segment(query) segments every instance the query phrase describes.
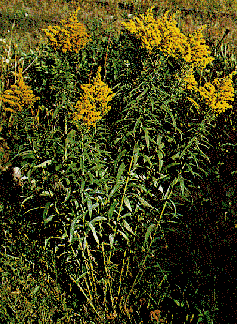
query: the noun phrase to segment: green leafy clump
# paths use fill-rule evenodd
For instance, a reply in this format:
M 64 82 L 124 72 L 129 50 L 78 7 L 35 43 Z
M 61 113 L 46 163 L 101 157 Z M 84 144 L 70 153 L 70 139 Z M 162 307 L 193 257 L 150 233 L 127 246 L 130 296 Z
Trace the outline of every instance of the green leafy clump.
M 1 135 L 11 138 L 12 161 L 20 163 L 22 172 L 25 176 L 20 183 L 21 196 L 14 209 L 8 207 L 2 202 L 1 211 L 18 235 L 13 245 L 6 244 L 6 254 L 25 255 L 35 266 L 54 276 L 54 284 L 64 290 L 68 308 L 61 299 L 59 307 L 63 308 L 61 322 L 68 320 L 69 310 L 87 322 L 92 320 L 96 323 L 139 321 L 151 319 L 165 321 L 168 313 L 160 309 L 165 295 L 170 299 L 171 290 L 166 255 L 169 250 L 168 238 L 171 231 L 177 232 L 187 215 L 180 212 L 194 205 L 193 189 L 197 186 L 198 180 L 209 176 L 211 165 L 208 154 L 210 147 L 209 139 L 221 114 L 232 109 L 235 76 L 229 65 L 223 77 L 208 72 L 216 67 L 217 58 L 212 57 L 199 28 L 193 35 L 186 36 L 176 27 L 175 16 L 166 12 L 162 17 L 154 19 L 151 8 L 143 15 L 124 24 L 124 31 L 118 36 L 113 36 L 110 29 L 101 38 L 95 33 L 87 34 L 86 28 L 77 22 L 77 10 L 72 16 L 76 27 L 83 32 L 86 42 L 79 42 L 77 33 L 71 24 L 59 27 L 55 26 L 45 30 L 50 42 L 41 45 L 40 51 L 30 53 L 23 58 L 18 80 L 11 86 L 4 82 L 0 95 L 1 113 L 7 110 L 10 123 L 4 125 Z M 184 320 L 193 320 L 194 314 L 189 305 L 188 296 L 182 296 L 174 302 L 185 313 Z M 7 222 L 3 222 L 5 241 L 10 240 L 12 234 Z M 13 70 L 12 57 L 2 63 L 2 72 L 6 66 Z M 27 315 L 18 307 L 15 314 L 25 322 Z M 28 95 L 23 98 L 17 86 L 19 82 Z M 199 309 L 199 316 L 211 319 L 208 312 Z M 14 105 L 20 109 L 6 110 L 6 104 Z M 52 300 L 50 305 L 57 305 L 56 301 Z M 210 311 L 217 305 L 209 305 Z M 9 314 L 9 309 L 5 306 L 4 311 Z M 47 307 L 39 304 L 40 309 Z

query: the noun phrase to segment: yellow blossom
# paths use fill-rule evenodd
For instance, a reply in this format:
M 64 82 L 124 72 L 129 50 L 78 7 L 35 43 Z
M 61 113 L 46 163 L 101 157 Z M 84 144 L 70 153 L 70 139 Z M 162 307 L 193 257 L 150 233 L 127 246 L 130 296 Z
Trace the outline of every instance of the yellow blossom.
M 188 47 L 187 37 L 183 34 L 180 31 L 176 26 L 176 22 L 174 19 L 174 15 L 168 18 L 169 11 L 166 12 L 162 18 L 156 20 L 153 16 L 152 11 L 154 6 L 147 11 L 146 15 L 140 15 L 141 19 L 134 17 L 134 21 L 131 21 L 127 23 L 123 22 L 122 24 L 132 33 L 134 33 L 141 37 L 142 42 L 143 46 L 147 48 L 150 53 L 155 46 L 167 55 L 175 57 L 186 55 Z
M 186 70 L 181 74 L 181 78 L 179 78 L 184 89 L 191 90 L 192 90 L 196 91 L 198 84 L 196 80 L 195 79 L 193 72 L 193 68 L 191 68 Z
M 215 59 L 209 55 L 212 53 L 208 50 L 209 47 L 207 46 L 202 34 L 202 30 L 206 28 L 206 24 L 199 29 L 200 30 L 195 31 L 193 35 L 189 35 L 189 42 L 191 50 L 191 60 L 189 61 L 192 65 L 194 67 L 204 68 Z
M 77 14 L 80 9 L 80 6 L 71 16 L 68 20 L 64 19 L 60 21 L 61 26 L 50 26 L 46 29 L 42 29 L 45 33 L 55 50 L 59 48 L 63 53 L 75 51 L 77 53 L 87 44 L 90 39 L 89 35 L 87 34 L 86 29 L 84 25 L 78 22 Z
M 217 115 L 223 112 L 227 109 L 232 107 L 233 106 L 228 103 L 228 101 L 234 101 L 234 89 L 232 83 L 232 79 L 233 75 L 237 72 L 233 71 L 229 76 L 222 78 L 216 78 L 213 82 L 213 84 L 209 83 L 206 83 L 203 87 L 199 87 L 198 91 L 203 99 L 205 99 L 206 104 L 208 104 L 214 113 Z
M 152 13 L 154 6 L 149 9 L 145 15 L 140 15 L 140 18 L 136 17 L 128 22 L 121 22 L 131 33 L 135 34 L 142 39 L 142 46 L 146 48 L 151 53 L 152 49 L 155 47 L 162 51 L 165 55 L 177 58 L 183 58 L 187 63 L 191 63 L 193 67 L 199 67 L 204 68 L 208 63 L 213 61 L 214 58 L 209 56 L 210 52 L 203 38 L 202 31 L 206 26 L 204 26 L 193 34 L 188 37 L 183 34 L 176 25 L 175 14 L 168 17 L 169 11 L 166 12 L 161 18 L 155 19 Z
M 109 87 L 105 83 L 101 81 L 101 77 L 100 73 L 101 71 L 101 67 L 99 67 L 97 74 L 94 80 L 93 79 L 93 84 L 86 84 L 81 86 L 84 93 L 81 97 L 77 102 L 75 106 L 75 111 L 73 114 L 73 123 L 77 123 L 78 120 L 83 119 L 83 122 L 90 128 L 91 124 L 95 127 L 97 121 L 101 119 L 103 115 L 107 114 L 107 113 L 111 108 L 107 103 L 112 100 L 113 96 L 115 95 Z
M 0 95 L 0 99 L 4 104 L 4 108 L 6 111 L 10 111 L 14 112 L 18 111 L 22 111 L 23 108 L 30 108 L 32 113 L 32 115 L 34 115 L 33 110 L 32 108 L 35 102 L 40 99 L 39 97 L 35 97 L 35 96 L 29 86 L 27 86 L 24 82 L 24 80 L 22 74 L 22 69 L 19 69 L 19 73 L 17 75 L 17 79 L 16 84 L 12 85 L 10 89 L 4 91 L 2 95 Z M 11 105 L 14 109 L 7 107 L 7 105 Z

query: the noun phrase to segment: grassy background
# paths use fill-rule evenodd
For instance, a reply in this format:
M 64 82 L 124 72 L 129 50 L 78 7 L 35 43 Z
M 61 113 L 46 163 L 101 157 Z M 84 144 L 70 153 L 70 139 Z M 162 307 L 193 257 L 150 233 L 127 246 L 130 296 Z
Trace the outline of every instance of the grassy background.
M 130 13 L 144 13 L 149 7 L 153 5 L 157 8 L 159 13 L 168 8 L 174 11 L 178 9 L 187 9 L 181 11 L 179 26 L 184 33 L 191 33 L 199 26 L 206 24 L 207 26 L 203 33 L 205 38 L 211 43 L 216 45 L 221 38 L 227 28 L 230 29 L 230 33 L 226 37 L 224 42 L 231 52 L 236 55 L 237 46 L 237 2 L 228 0 L 222 1 L 187 1 L 183 0 L 177 1 L 125 1 L 97 1 L 83 0 L 75 1 L 49 0 L 51 1 L 41 0 L 22 1 L 18 0 L 10 1 L 3 0 L 0 5 L 1 23 L 0 21 L 1 36 L 6 37 L 10 30 L 13 22 L 15 21 L 14 38 L 23 50 L 28 52 L 30 48 L 36 48 L 40 41 L 46 39 L 40 29 L 46 27 L 50 24 L 55 25 L 62 19 L 67 17 L 71 11 L 79 5 L 81 9 L 78 16 L 79 20 L 85 24 L 89 29 L 92 28 L 91 21 L 95 18 L 101 20 L 102 24 L 102 30 L 112 26 L 113 32 L 118 33 L 121 29 L 121 22 Z M 134 2 L 134 6 L 130 5 Z

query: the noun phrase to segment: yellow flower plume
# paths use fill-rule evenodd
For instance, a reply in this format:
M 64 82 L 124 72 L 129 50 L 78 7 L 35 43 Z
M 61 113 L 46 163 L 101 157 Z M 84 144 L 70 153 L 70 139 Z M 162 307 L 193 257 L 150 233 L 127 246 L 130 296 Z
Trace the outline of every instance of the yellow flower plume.
M 211 108 L 216 115 L 217 115 L 223 112 L 227 109 L 232 107 L 233 106 L 228 103 L 228 101 L 234 101 L 234 91 L 232 79 L 233 75 L 237 73 L 234 70 L 229 76 L 222 78 L 216 78 L 213 82 L 213 84 L 210 83 L 206 83 L 203 87 L 199 87 L 199 89 L 198 90 L 201 96 L 205 101 Z
M 68 20 L 64 19 L 60 21 L 61 26 L 50 26 L 46 29 L 42 29 L 45 33 L 55 50 L 60 49 L 63 53 L 75 51 L 77 53 L 87 44 L 90 39 L 89 35 L 87 34 L 85 26 L 77 20 L 77 14 L 81 7 L 77 7 L 79 8 L 71 15 Z
M 213 61 L 213 57 L 209 56 L 211 52 L 209 51 L 202 34 L 202 30 L 207 26 L 205 25 L 202 27 L 192 35 L 186 36 L 176 27 L 177 23 L 175 19 L 175 13 L 168 18 L 169 10 L 160 18 L 154 19 L 152 11 L 154 7 L 153 5 L 144 15 L 140 15 L 140 18 L 136 17 L 128 22 L 122 22 L 126 29 L 140 37 L 142 41 L 142 47 L 146 47 L 150 54 L 152 49 L 156 47 L 167 56 L 178 58 L 182 58 L 193 67 L 205 68 L 207 64 Z
M 101 81 L 101 67 L 99 67 L 97 74 L 94 80 L 93 79 L 93 84 L 86 84 L 81 86 L 84 93 L 81 97 L 77 102 L 75 106 L 75 110 L 73 114 L 73 122 L 77 124 L 77 121 L 83 119 L 83 122 L 90 128 L 91 124 L 95 127 L 97 121 L 101 119 L 103 115 L 107 114 L 107 113 L 111 108 L 107 103 L 112 100 L 113 96 L 115 95 L 109 87 L 105 83 Z
M 29 86 L 25 84 L 24 79 L 22 75 L 22 70 L 23 69 L 19 68 L 19 73 L 16 74 L 17 78 L 16 84 L 12 85 L 10 89 L 4 91 L 2 95 L 0 95 L 0 99 L 4 104 L 4 110 L 16 113 L 16 112 L 21 111 L 30 107 L 31 111 L 33 117 L 34 115 L 33 109 L 32 109 L 35 102 L 41 98 L 34 96 L 33 92 Z M 8 106 L 10 105 L 11 107 Z

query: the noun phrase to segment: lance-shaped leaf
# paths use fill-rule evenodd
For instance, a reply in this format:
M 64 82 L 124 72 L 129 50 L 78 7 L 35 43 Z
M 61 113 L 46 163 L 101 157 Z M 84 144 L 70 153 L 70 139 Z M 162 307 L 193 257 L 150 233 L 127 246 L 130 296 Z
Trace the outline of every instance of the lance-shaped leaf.
M 131 212 L 132 212 L 132 208 L 129 200 L 125 195 L 124 200 L 124 202 L 126 206 L 129 210 Z
M 117 184 L 120 179 L 125 169 L 125 164 L 122 162 L 119 168 L 116 178 L 116 182 Z
M 137 197 L 143 206 L 153 208 L 155 208 L 151 205 L 141 197 L 137 195 Z
M 148 150 L 149 150 L 150 142 L 149 133 L 147 128 L 144 128 L 145 135 L 145 139 L 147 146 Z
M 129 238 L 128 237 L 125 233 L 120 230 L 117 231 L 128 241 L 126 242 L 129 242 Z
M 135 234 L 130 226 L 125 219 L 124 221 L 123 219 L 123 225 L 127 231 L 133 234 L 134 236 Z
M 48 214 L 49 208 L 51 204 L 51 202 L 47 202 L 44 208 L 43 215 L 43 220 L 46 221 L 46 217 Z
M 92 217 L 92 202 L 90 198 L 88 196 L 87 198 L 87 205 L 89 212 L 89 216 Z
M 180 177 L 179 182 L 180 182 L 180 186 L 182 194 L 183 197 L 184 194 L 184 190 L 185 188 L 184 181 L 183 177 Z
M 90 223 L 94 223 L 100 221 L 105 221 L 108 219 L 106 217 L 102 216 L 99 216 L 95 217 L 92 221 L 91 219 Z
M 72 221 L 70 229 L 70 233 L 69 242 L 71 243 L 73 239 L 75 230 L 76 224 L 79 218 L 80 217 L 77 217 Z
M 147 229 L 145 236 L 144 244 L 147 243 L 148 239 L 152 232 L 155 228 L 156 225 L 155 224 L 151 224 Z
M 114 241 L 114 236 L 115 235 L 111 234 L 110 233 L 109 238 L 111 249 L 113 247 Z
M 108 200 L 110 200 L 110 199 L 113 195 L 118 189 L 120 186 L 120 184 L 115 184 L 115 185 L 112 189 L 108 197 Z
M 67 202 L 70 197 L 71 193 L 71 188 L 66 188 L 66 195 L 65 199 L 63 203 Z
M 98 245 L 99 245 L 99 239 L 97 235 L 96 230 L 92 223 L 90 222 L 89 221 L 89 226 L 92 231 L 92 233 Z
M 42 163 L 38 165 L 34 166 L 34 168 L 46 167 L 48 165 L 52 163 L 52 160 L 47 160 Z
M 133 151 L 134 160 L 133 161 L 133 167 L 132 168 L 134 169 L 136 167 L 137 161 L 139 157 L 139 147 L 137 143 L 136 144 Z

